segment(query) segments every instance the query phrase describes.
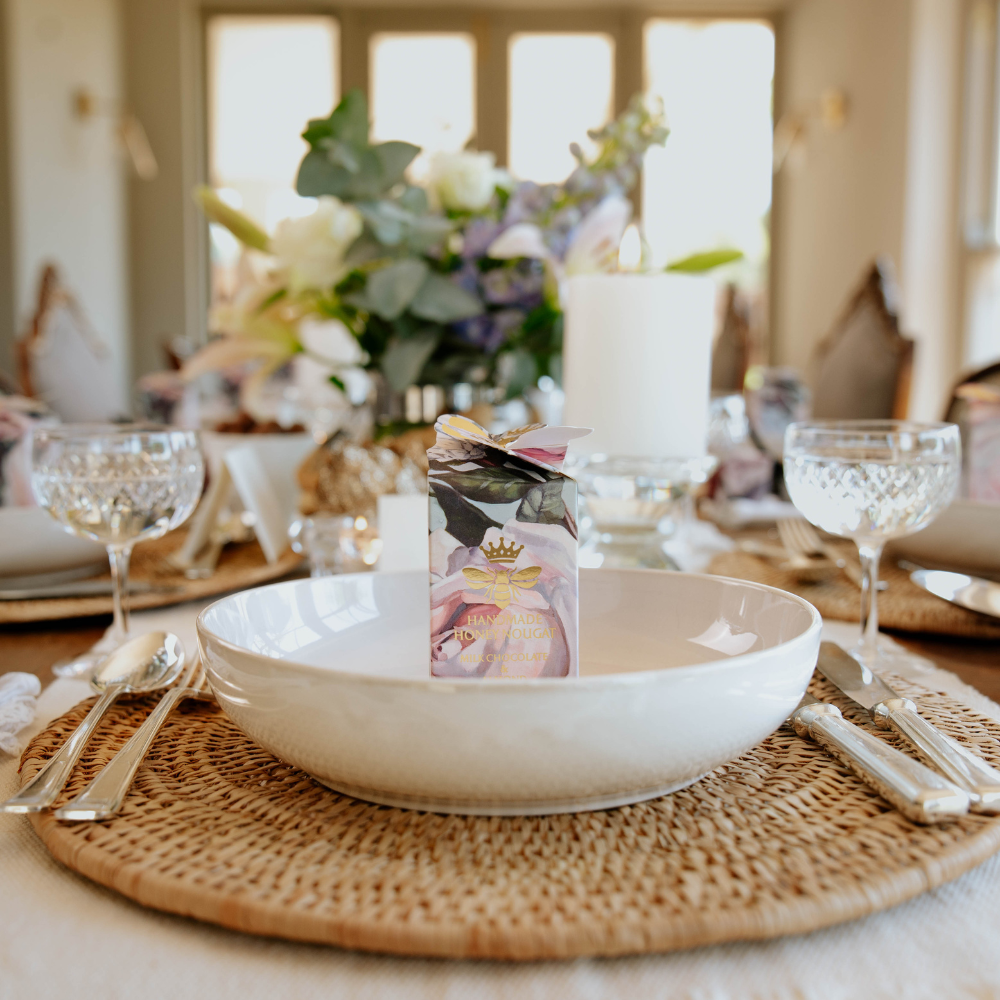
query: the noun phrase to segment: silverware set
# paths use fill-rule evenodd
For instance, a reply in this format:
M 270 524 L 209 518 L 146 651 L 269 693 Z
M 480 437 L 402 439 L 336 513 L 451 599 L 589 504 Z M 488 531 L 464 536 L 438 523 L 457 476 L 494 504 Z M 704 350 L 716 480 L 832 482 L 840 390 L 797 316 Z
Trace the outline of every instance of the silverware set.
M 841 571 L 860 590 L 862 578 L 861 566 L 845 557 L 833 546 L 824 540 L 809 522 L 801 518 L 783 518 L 776 522 L 780 545 L 775 545 L 753 539 L 742 539 L 736 544 L 741 551 L 776 563 L 778 567 L 795 575 L 802 582 L 817 582 L 828 579 Z M 888 585 L 885 581 L 879 581 L 878 590 L 886 590 Z
M 834 643 L 823 642 L 819 654 L 816 670 L 865 711 L 877 728 L 894 731 L 913 748 L 924 763 L 904 753 L 845 718 L 837 707 L 805 694 L 788 720 L 800 737 L 810 738 L 833 754 L 908 819 L 923 824 L 945 821 L 970 812 L 1000 814 L 1000 771 L 923 719 L 913 701 L 897 694 L 880 677 Z M 120 696 L 166 689 L 166 694 L 131 738 L 79 795 L 54 812 L 58 819 L 74 821 L 108 820 L 118 812 L 142 761 L 171 712 L 184 698 L 211 700 L 212 696 L 200 659 L 184 669 L 184 653 L 176 636 L 156 631 L 129 641 L 106 657 L 92 676 L 91 685 L 102 696 L 68 740 L 20 791 L 0 805 L 0 811 L 11 813 L 39 812 L 52 806 L 108 709 Z
M 867 711 L 876 727 L 893 730 L 911 746 L 925 763 L 915 760 L 844 718 L 839 709 L 806 694 L 788 720 L 800 736 L 811 738 L 841 760 L 908 819 L 924 824 L 948 820 L 968 812 L 1000 813 L 1000 772 L 925 720 L 911 700 L 899 696 L 883 680 L 835 644 L 824 641 L 821 646 L 816 670 L 851 700 Z
M 55 812 L 58 818 L 68 820 L 96 820 L 110 818 L 119 810 L 143 758 L 176 705 L 185 698 L 211 699 L 202 663 L 197 659 L 185 670 L 185 653 L 178 638 L 167 632 L 151 632 L 132 639 L 111 652 L 98 666 L 90 680 L 91 686 L 102 695 L 75 731 L 34 777 L 13 796 L 0 805 L 0 811 L 8 813 L 33 813 L 50 808 L 66 784 L 83 751 L 109 709 L 120 696 L 168 690 L 154 710 L 128 742 L 77 797 Z

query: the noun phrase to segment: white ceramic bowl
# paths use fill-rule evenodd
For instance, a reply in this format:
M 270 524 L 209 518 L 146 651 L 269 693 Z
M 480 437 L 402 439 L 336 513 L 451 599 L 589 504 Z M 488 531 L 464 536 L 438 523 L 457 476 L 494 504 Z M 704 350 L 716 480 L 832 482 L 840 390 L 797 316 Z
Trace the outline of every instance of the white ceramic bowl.
M 54 574 L 80 575 L 89 571 L 100 572 L 107 567 L 107 554 L 101 544 L 68 533 L 42 509 L 35 507 L 2 507 L 0 511 L 0 578 L 5 586 L 12 586 L 11 580 L 48 577 Z M 53 578 L 44 582 L 55 582 Z
M 821 618 L 812 605 L 786 592 L 753 583 L 700 575 L 638 570 L 582 570 L 581 581 L 581 677 L 523 680 L 430 679 L 429 675 L 429 602 L 425 572 L 360 574 L 288 582 L 232 595 L 210 606 L 198 618 L 198 634 L 211 685 L 223 709 L 253 741 L 335 789 L 369 801 L 440 812 L 504 815 L 549 813 L 614 807 L 677 790 L 753 746 L 785 721 L 801 697 L 816 664 Z

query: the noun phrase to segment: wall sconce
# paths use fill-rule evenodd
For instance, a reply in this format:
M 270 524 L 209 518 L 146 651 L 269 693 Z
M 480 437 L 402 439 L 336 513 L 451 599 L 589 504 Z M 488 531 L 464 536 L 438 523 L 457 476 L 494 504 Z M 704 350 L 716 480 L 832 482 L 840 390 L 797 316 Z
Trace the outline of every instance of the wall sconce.
M 776 175 L 787 163 L 793 169 L 802 165 L 806 160 L 808 133 L 810 126 L 816 123 L 828 131 L 838 131 L 845 126 L 849 115 L 849 99 L 843 90 L 836 88 L 827 88 L 821 94 L 818 100 L 802 109 L 784 113 L 775 125 L 773 143 L 773 171 Z
M 158 164 L 142 124 L 135 115 L 114 102 L 100 100 L 87 87 L 80 87 L 72 93 L 72 110 L 75 117 L 84 123 L 98 117 L 110 118 L 115 122 L 118 141 L 127 155 L 135 173 L 141 179 L 147 181 L 155 179 L 158 174 Z

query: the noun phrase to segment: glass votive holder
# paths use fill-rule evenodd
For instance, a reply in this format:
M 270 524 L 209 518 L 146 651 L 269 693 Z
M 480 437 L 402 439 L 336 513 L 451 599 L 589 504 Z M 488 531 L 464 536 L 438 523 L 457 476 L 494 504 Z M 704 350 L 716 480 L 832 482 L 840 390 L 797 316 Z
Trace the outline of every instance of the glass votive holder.
M 336 515 L 330 516 L 317 515 L 297 521 L 290 531 L 293 549 L 306 555 L 310 564 L 312 577 L 322 577 L 337 574 L 371 571 L 375 568 L 382 550 L 382 543 L 374 520 L 363 516 Z
M 691 458 L 652 458 L 593 455 L 575 462 L 568 471 L 579 482 L 581 499 L 581 534 L 580 565 L 591 567 L 677 569 L 676 565 L 665 549 L 663 544 L 679 530 L 684 521 L 693 517 L 692 500 L 694 491 L 708 480 L 718 463 L 713 455 Z

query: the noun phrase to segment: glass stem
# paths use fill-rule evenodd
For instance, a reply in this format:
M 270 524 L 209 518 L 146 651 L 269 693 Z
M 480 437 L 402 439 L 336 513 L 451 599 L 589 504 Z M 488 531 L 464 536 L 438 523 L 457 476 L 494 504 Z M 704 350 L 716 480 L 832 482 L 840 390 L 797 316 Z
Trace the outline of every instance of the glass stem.
M 127 638 L 129 631 L 129 600 L 128 583 L 130 558 L 132 549 L 131 544 L 122 546 L 109 546 L 108 551 L 111 571 L 113 595 L 113 633 L 121 639 Z
M 862 574 L 861 597 L 861 635 L 859 647 L 867 652 L 874 653 L 877 647 L 878 625 L 877 600 L 878 568 L 883 546 L 881 544 L 873 546 L 858 544 Z

